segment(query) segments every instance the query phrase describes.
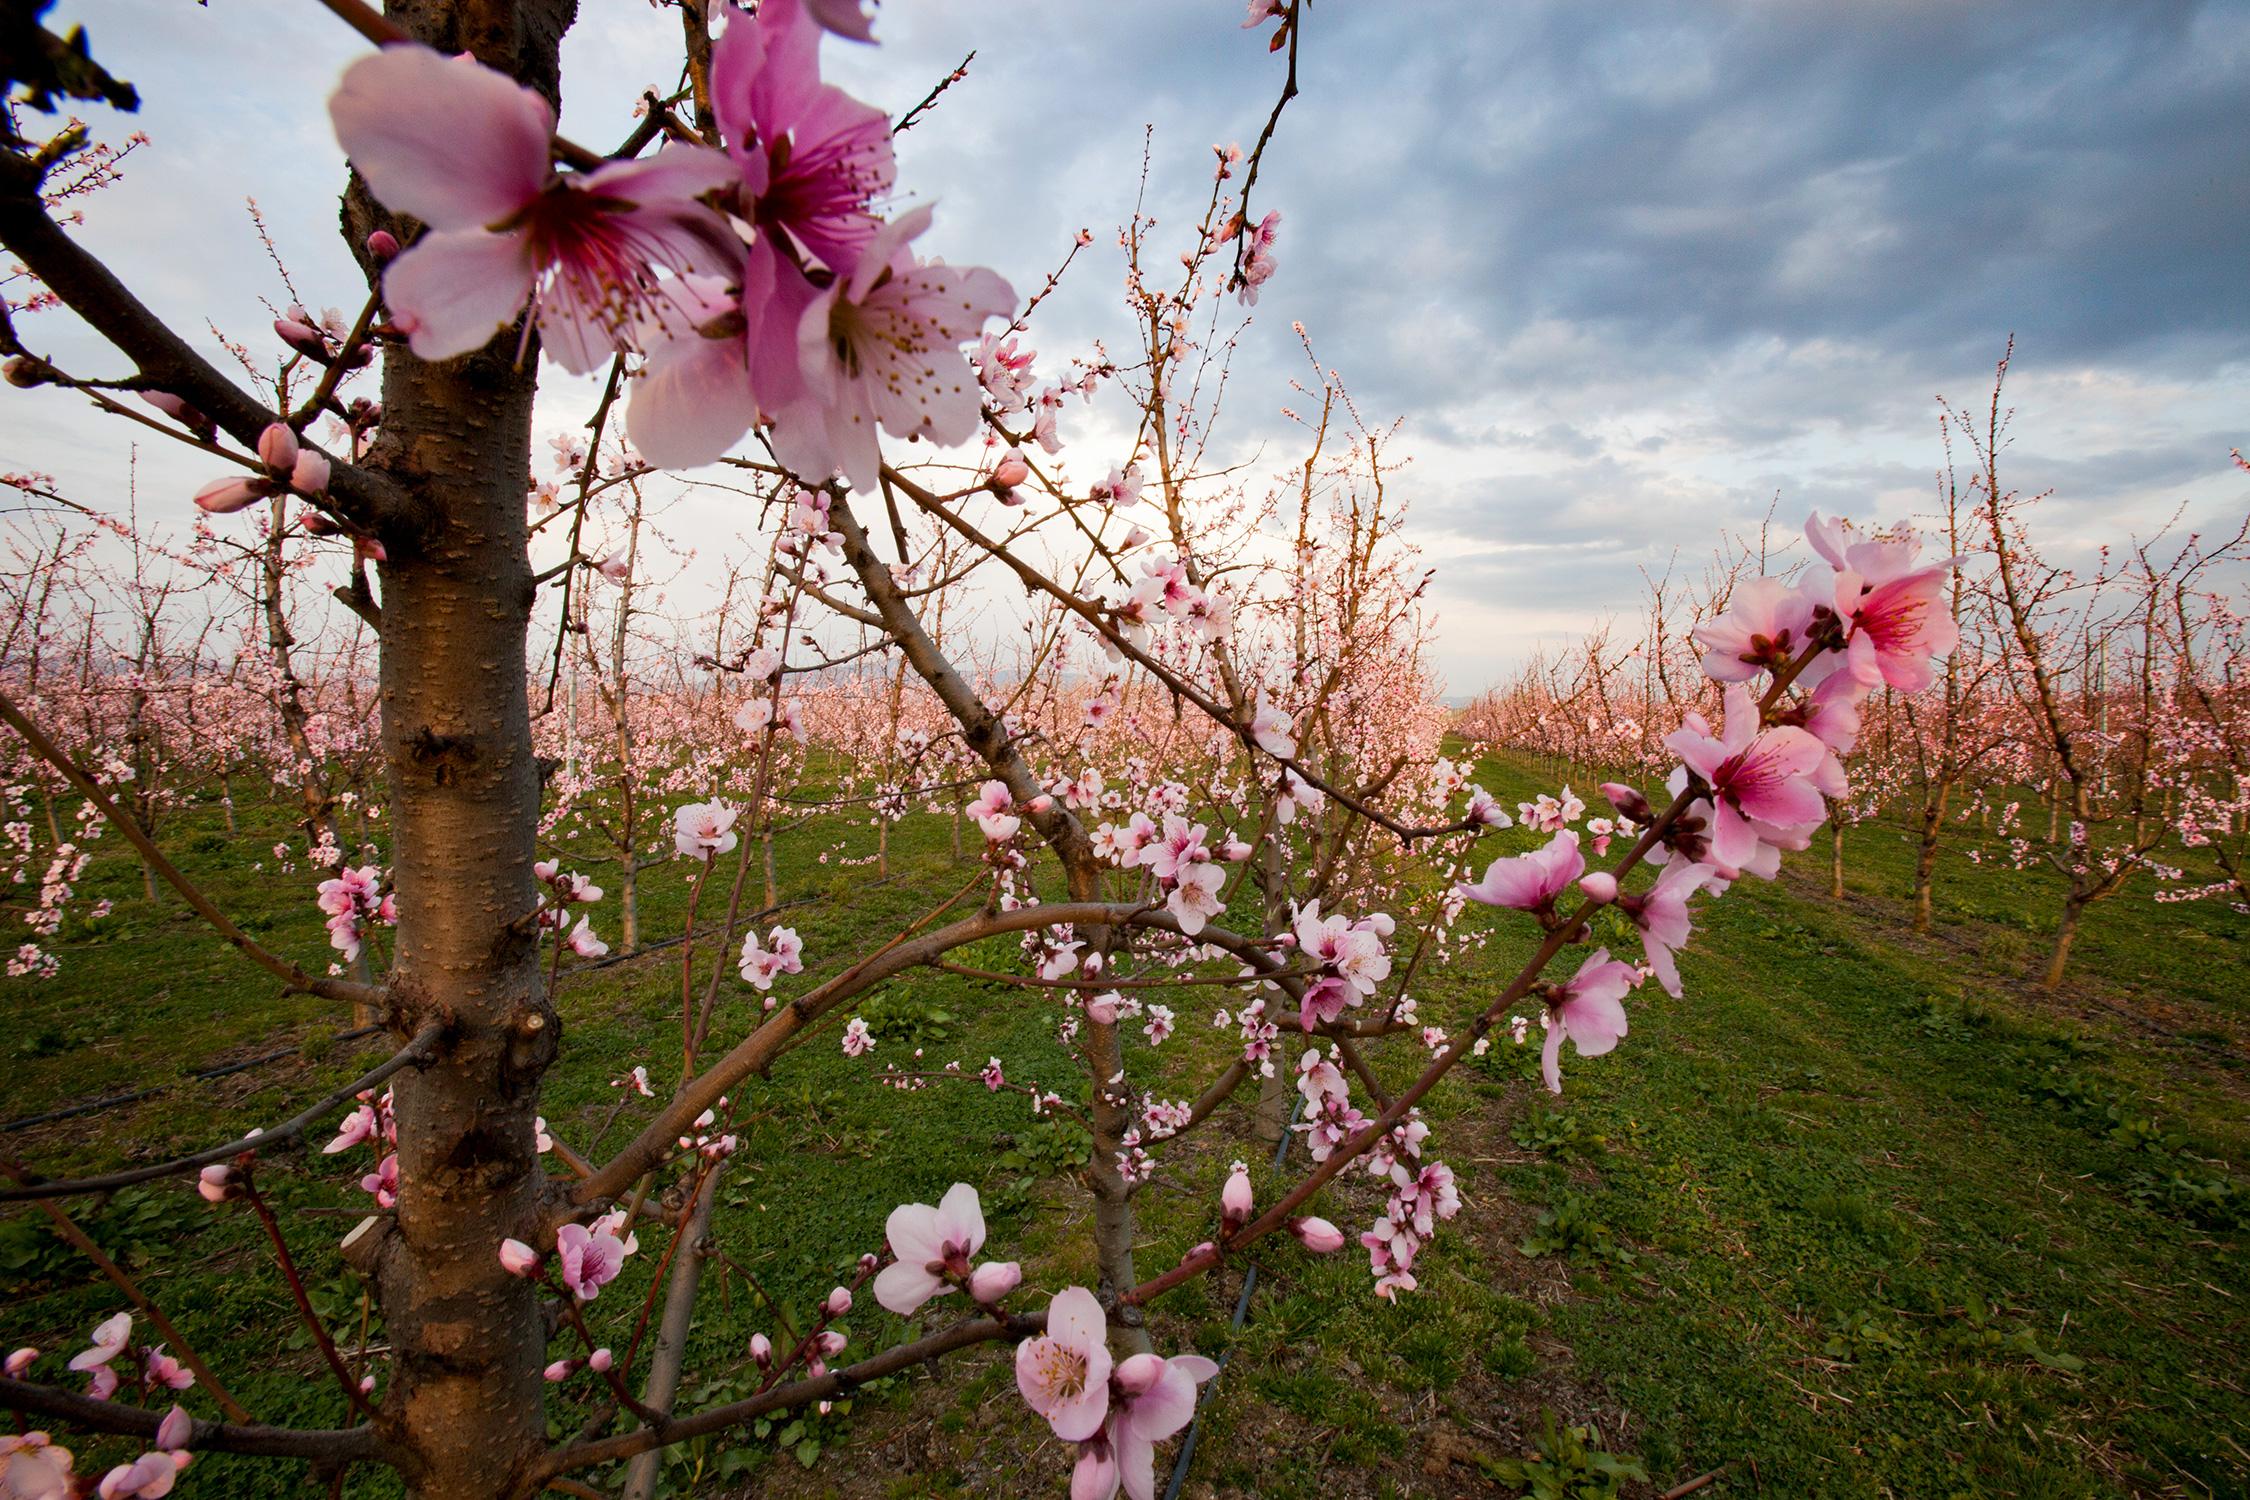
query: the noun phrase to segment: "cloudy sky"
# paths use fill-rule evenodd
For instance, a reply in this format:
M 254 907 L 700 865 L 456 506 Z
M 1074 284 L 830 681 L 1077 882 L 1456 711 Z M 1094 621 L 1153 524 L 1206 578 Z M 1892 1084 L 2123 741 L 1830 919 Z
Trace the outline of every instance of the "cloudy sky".
M 2055 493 L 2039 520 L 2063 553 L 2151 530 L 2185 506 L 2189 525 L 2242 514 L 2250 492 L 2227 452 L 2250 443 L 2250 1 L 1680 0 L 1315 0 L 1306 27 L 1301 81 L 1258 193 L 1285 216 L 1280 261 L 1236 361 L 1229 427 L 1238 453 L 1282 457 L 1299 319 L 1371 417 L 1404 417 L 1415 534 L 1437 565 L 1442 667 L 1454 692 L 1482 687 L 1533 648 L 1637 607 L 1642 570 L 1697 569 L 1722 534 L 1817 509 L 1884 521 L 1927 512 L 1938 460 L 1935 396 L 1976 403 L 2011 332 L 2017 340 L 2010 484 Z M 1150 205 L 1183 231 L 1207 192 L 1211 143 L 1254 140 L 1282 77 L 1234 0 L 885 0 L 879 50 L 827 43 L 829 76 L 895 112 L 974 48 L 971 76 L 900 144 L 902 192 L 938 205 L 924 250 L 1035 286 L 1082 225 L 1097 243 L 1039 325 L 1043 357 L 1124 340 L 1114 230 L 1130 210 L 1147 126 L 1155 126 Z M 309 303 L 356 306 L 355 280 L 333 232 L 341 166 L 322 101 L 360 42 L 309 0 L 64 0 L 59 16 L 88 23 L 99 58 L 141 88 L 145 108 L 132 125 L 91 114 L 98 134 L 150 133 L 124 184 L 88 206 L 83 235 L 176 326 L 258 338 L 279 289 L 240 205 L 257 198 Z M 594 144 L 618 139 L 638 91 L 676 74 L 675 24 L 641 0 L 585 0 L 565 55 L 565 131 Z M 115 499 L 124 478 L 113 427 L 54 392 L 0 401 L 0 468 L 51 471 L 82 499 Z M 200 458 L 143 452 L 143 486 L 185 494 L 208 475 Z M 1112 462 L 1112 415 L 1096 409 L 1066 428 L 1089 472 Z M 563 431 L 593 398 L 551 368 L 542 428 Z M 674 528 L 719 537 L 740 518 L 706 496 Z M 59 319 L 37 333 L 71 367 L 101 368 Z

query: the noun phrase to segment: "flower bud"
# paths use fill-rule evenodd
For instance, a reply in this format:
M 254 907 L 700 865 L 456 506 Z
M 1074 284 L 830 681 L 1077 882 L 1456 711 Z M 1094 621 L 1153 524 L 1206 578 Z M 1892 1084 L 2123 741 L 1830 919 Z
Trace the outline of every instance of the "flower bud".
M 841 1353 L 848 1341 L 847 1336 L 842 1330 L 829 1329 L 821 1331 L 815 1338 L 814 1347 L 823 1358 Z
M 207 440 L 216 434 L 215 423 L 198 409 L 168 392 L 152 391 L 141 393 L 141 398 L 148 404 Z
M 157 1447 L 168 1452 L 182 1449 L 186 1447 L 193 1433 L 193 1419 L 183 1406 L 175 1403 L 159 1424 L 156 1434 Z
M 1320 1254 L 1332 1253 L 1342 1247 L 1346 1237 L 1335 1225 L 1323 1218 L 1312 1216 L 1295 1218 L 1289 1223 L 1291 1231 L 1309 1251 Z
M 198 1192 L 207 1202 L 216 1203 L 224 1201 L 236 1195 L 234 1183 L 234 1168 L 225 1164 L 213 1164 L 203 1168 L 199 1174 Z
M 326 491 L 331 475 L 331 464 L 326 456 L 310 449 L 300 451 L 292 466 L 291 487 L 302 494 L 317 495 Z
M 27 389 L 49 383 L 52 369 L 43 362 L 27 356 L 20 355 L 9 358 L 0 368 L 0 375 L 12 386 Z
M 1603 783 L 1600 789 L 1604 796 L 1620 814 L 1637 824 L 1647 823 L 1652 818 L 1652 809 L 1646 798 L 1632 786 L 1616 783 Z
M 827 1314 L 831 1317 L 840 1317 L 849 1312 L 854 1300 L 848 1288 L 837 1286 L 829 1294 L 825 1304 Z
M 1615 900 L 1618 893 L 1618 884 L 1615 877 L 1607 872 L 1595 871 L 1583 876 L 1578 883 L 1579 890 L 1591 901 L 1598 905 L 1605 905 Z
M 994 1305 L 1010 1294 L 1021 1283 L 1021 1270 L 1018 1262 L 987 1262 L 975 1267 L 969 1279 L 968 1288 L 972 1298 L 981 1305 Z
M 327 354 L 325 342 L 319 330 L 309 323 L 292 318 L 281 318 L 273 321 L 273 329 L 281 340 L 299 353 L 325 361 Z
M 992 485 L 1000 489 L 1012 488 L 1025 482 L 1030 476 L 1028 465 L 1019 450 L 1010 449 L 995 469 L 990 481 Z
M 1222 1191 L 1222 1207 L 1224 1218 L 1229 1225 L 1238 1227 L 1249 1220 L 1253 1207 L 1253 1192 L 1246 1164 L 1236 1160 Z
M 388 231 L 379 229 L 370 233 L 365 242 L 365 248 L 370 259 L 379 265 L 386 263 L 398 255 L 401 247 L 397 238 Z
M 762 1333 L 752 1335 L 750 1342 L 750 1352 L 754 1360 L 761 1368 L 769 1366 L 772 1360 L 772 1345 L 767 1336 Z
M 880 1258 L 872 1253 L 864 1253 L 860 1259 L 859 1266 L 862 1273 L 871 1273 L 878 1269 L 881 1263 Z
M 535 1274 L 539 1266 L 541 1258 L 537 1252 L 524 1242 L 510 1238 L 503 1240 L 499 1253 L 500 1262 L 510 1274 L 522 1277 L 529 1277 Z
M 295 435 L 286 425 L 279 422 L 267 425 L 257 442 L 259 459 L 271 469 L 285 470 L 293 467 L 299 454 L 299 445 Z
M 1031 799 L 1026 805 L 1028 811 L 1035 813 L 1045 813 L 1053 808 L 1053 797 L 1042 794 Z
M 588 1359 L 588 1367 L 598 1374 L 606 1373 L 611 1369 L 613 1362 L 612 1351 L 606 1347 L 601 1347 L 594 1350 Z
M 559 1383 L 565 1380 L 574 1372 L 577 1362 L 572 1359 L 561 1359 L 548 1364 L 543 1371 L 544 1378 L 551 1383 Z
M 0 1367 L 10 1379 L 20 1379 L 36 1360 L 39 1352 L 35 1347 L 25 1346 L 12 1351 Z
M 231 514 L 245 509 L 271 495 L 273 486 L 270 481 L 256 478 L 228 477 L 212 481 L 197 491 L 193 497 L 194 503 L 205 512 L 213 514 Z

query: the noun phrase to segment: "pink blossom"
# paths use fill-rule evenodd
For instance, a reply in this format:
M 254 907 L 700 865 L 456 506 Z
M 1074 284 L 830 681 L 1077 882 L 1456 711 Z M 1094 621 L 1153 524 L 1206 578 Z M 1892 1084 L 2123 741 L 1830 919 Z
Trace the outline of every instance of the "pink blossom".
M 70 1450 L 53 1444 L 47 1432 L 36 1430 L 21 1434 L 0 1434 L 0 1494 L 11 1500 L 69 1500 L 77 1493 L 72 1472 L 74 1457 Z
M 385 300 L 417 357 L 439 361 L 479 349 L 532 303 L 549 355 L 572 373 L 586 373 L 626 343 L 632 323 L 653 302 L 654 268 L 730 276 L 742 253 L 739 239 L 697 197 L 735 184 L 740 173 L 724 154 L 672 143 L 645 160 L 613 162 L 565 179 L 550 167 L 554 114 L 544 97 L 468 57 L 452 57 L 404 43 L 364 58 L 347 69 L 329 107 L 337 136 L 376 200 L 429 226 L 383 273 Z
M 599 958 L 609 952 L 609 945 L 596 936 L 587 917 L 581 916 L 565 943 L 571 952 L 582 958 L 589 959 Z
M 1016 296 L 1004 278 L 984 268 L 962 269 L 915 260 L 906 245 L 928 228 L 933 212 L 925 205 L 884 226 L 862 250 L 848 276 L 840 275 L 806 307 L 796 334 L 805 393 L 774 412 L 773 448 L 781 462 L 799 476 L 818 481 L 839 470 L 860 492 L 874 492 L 880 460 L 877 426 L 898 438 L 949 446 L 966 441 L 976 430 L 981 410 L 976 381 L 960 348 L 989 318 L 1010 316 Z
M 1217 863 L 1199 863 L 1183 868 L 1166 901 L 1166 906 L 1178 922 L 1182 933 L 1192 937 L 1201 932 L 1209 918 L 1223 913 L 1225 907 L 1219 899 L 1219 891 L 1225 877 L 1224 868 Z
M 739 837 L 731 830 L 739 812 L 722 801 L 682 805 L 675 813 L 675 846 L 682 856 L 707 860 L 734 850 Z
M 378 1208 L 387 1210 L 397 1206 L 398 1164 L 396 1154 L 383 1156 L 374 1172 L 364 1175 L 360 1181 L 361 1189 L 374 1196 Z
M 1567 1035 L 1581 1056 L 1597 1056 L 1611 1051 L 1627 1031 L 1627 1017 L 1621 1002 L 1637 981 L 1632 965 L 1610 959 L 1606 949 L 1596 949 L 1567 982 L 1557 988 L 1549 1008 L 1549 1023 L 1542 1059 L 1542 1072 L 1550 1092 L 1561 1093 L 1559 1062 L 1561 1044 Z
M 167 1354 L 161 1344 L 148 1351 L 145 1357 L 143 1379 L 145 1387 L 152 1390 L 160 1386 L 174 1390 L 185 1390 L 195 1385 L 195 1376 L 175 1358 Z
M 68 1366 L 72 1371 L 89 1372 L 105 1368 L 126 1346 L 131 1337 L 132 1314 L 122 1311 L 99 1323 L 93 1331 L 91 1347 L 73 1356 Z
M 1826 758 L 1826 748 L 1806 731 L 1786 725 L 1760 731 L 1760 710 L 1740 684 L 1727 688 L 1724 735 L 1716 740 L 1700 730 L 1695 719 L 1664 741 L 1711 788 L 1714 811 L 1711 855 L 1718 865 L 1740 869 L 1749 863 L 1762 841 L 1758 823 L 1780 828 L 1817 826 L 1827 816 L 1824 801 L 1810 778 Z
M 1952 653 L 1961 635 L 1944 596 L 1954 565 L 1950 560 L 1878 582 L 1849 571 L 1836 574 L 1836 610 L 1850 626 L 1849 663 L 1853 674 L 1863 683 L 1883 682 L 1904 693 L 1920 693 L 1934 681 L 1934 661 Z
M 581 1301 L 593 1301 L 601 1287 L 616 1277 L 621 1270 L 625 1252 L 622 1242 L 609 1233 L 595 1233 L 577 1223 L 567 1223 L 558 1231 L 557 1244 L 560 1277 L 564 1285 Z
M 949 1189 L 936 1207 L 914 1202 L 894 1208 L 886 1223 L 886 1236 L 896 1260 L 875 1276 L 874 1289 L 877 1302 L 896 1315 L 910 1316 L 931 1298 L 949 1293 L 952 1283 L 971 1275 L 970 1260 L 984 1244 L 985 1227 L 978 1195 L 972 1186 L 959 1182 Z
M 802 940 L 793 929 L 778 926 L 770 930 L 763 944 L 754 930 L 745 936 L 739 967 L 740 976 L 762 992 L 770 990 L 776 978 L 783 974 L 802 973 Z
M 1117 1403 L 1107 1428 L 1120 1483 L 1131 1500 L 1155 1500 L 1154 1447 L 1186 1426 L 1195 1413 L 1196 1386 L 1211 1379 L 1218 1371 L 1217 1363 L 1196 1354 L 1164 1358 L 1146 1353 L 1131 1356 L 1116 1367 Z
M 967 813 L 985 835 L 988 841 L 999 842 L 1012 837 L 1021 826 L 1019 818 L 1013 814 L 1014 799 L 1005 781 L 994 779 L 981 784 L 979 798 L 968 806 Z
M 1638 896 L 1626 895 L 1619 898 L 1619 906 L 1641 929 L 1645 957 L 1653 973 L 1667 993 L 1676 999 L 1682 994 L 1674 951 L 1684 946 L 1691 932 L 1687 900 L 1719 878 L 1708 866 L 1678 858 L 1663 870 L 1653 887 Z
M 877 1045 L 864 1018 L 855 1016 L 850 1019 L 842 1035 L 841 1048 L 846 1057 L 863 1057 Z
M 0 1367 L 7 1377 L 13 1379 L 21 1379 L 25 1373 L 38 1358 L 39 1352 L 35 1347 L 25 1346 L 12 1351 Z
M 1119 508 L 1127 508 L 1137 504 L 1145 481 L 1138 464 L 1130 464 L 1121 470 L 1113 465 L 1105 479 L 1094 484 L 1089 493 L 1089 500 Z
M 160 1500 L 171 1493 L 179 1474 L 191 1462 L 191 1455 L 184 1452 L 172 1453 L 146 1452 L 132 1463 L 112 1468 L 101 1481 L 97 1491 L 100 1500 Z
M 323 1154 L 337 1154 L 376 1137 L 379 1129 L 376 1111 L 371 1105 L 363 1104 L 344 1118 L 335 1137 L 323 1147 Z
M 1529 911 L 1550 907 L 1557 896 L 1585 871 L 1577 833 L 1566 830 L 1557 833 L 1545 847 L 1526 854 L 1493 860 L 1478 883 L 1455 885 L 1456 893 L 1487 905 Z
M 1759 577 L 1742 583 L 1733 590 L 1725 613 L 1695 629 L 1694 638 L 1706 648 L 1702 670 L 1713 680 L 1724 683 L 1746 682 L 1762 671 L 1774 671 L 1790 662 L 1806 644 L 1806 630 L 1813 617 L 1814 600 L 1809 593 L 1775 578 Z
M 175 1451 L 187 1447 L 193 1435 L 194 1421 L 184 1407 L 175 1403 L 160 1422 L 156 1436 L 157 1447 L 167 1451 Z
M 1018 1387 L 1031 1410 L 1048 1421 L 1058 1437 L 1070 1442 L 1085 1441 L 1101 1430 L 1109 1413 L 1109 1380 L 1113 1363 L 1106 1345 L 1106 1319 L 1098 1300 L 1082 1287 L 1069 1287 L 1056 1294 L 1049 1304 L 1044 1332 L 1019 1344 L 1015 1358 Z
M 1270 704 L 1260 695 L 1251 722 L 1251 733 L 1259 747 L 1276 757 L 1293 758 L 1297 751 L 1293 721 L 1286 712 Z

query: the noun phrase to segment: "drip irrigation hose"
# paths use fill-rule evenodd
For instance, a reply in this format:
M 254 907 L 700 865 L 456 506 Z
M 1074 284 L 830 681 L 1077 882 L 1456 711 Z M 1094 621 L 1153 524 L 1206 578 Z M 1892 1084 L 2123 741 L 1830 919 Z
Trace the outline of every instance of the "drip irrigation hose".
M 1163 1500 L 1178 1500 L 1191 1466 L 1198 1442 L 1202 1412 L 1217 1390 L 1219 1379 L 1234 1353 L 1231 1337 L 1229 1347 L 1222 1351 L 1216 1362 L 1219 1368 L 1199 1393 L 1195 1410 L 1163 1496 Z M 1245 1322 L 1250 1300 L 1258 1278 L 1258 1265 L 1253 1261 L 1247 1271 L 1231 1320 L 1230 1333 L 1239 1333 Z M 1300 1093 L 1293 1105 L 1289 1121 L 1276 1145 L 1272 1164 L 1277 1171 L 1284 1159 L 1295 1127 L 1305 1101 Z

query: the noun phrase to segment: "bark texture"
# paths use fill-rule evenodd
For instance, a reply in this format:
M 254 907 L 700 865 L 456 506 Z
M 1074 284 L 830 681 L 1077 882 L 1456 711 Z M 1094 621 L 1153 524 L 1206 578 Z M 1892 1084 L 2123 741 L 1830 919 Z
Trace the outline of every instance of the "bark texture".
M 448 1028 L 435 1062 L 395 1083 L 400 1190 L 394 1225 L 370 1257 L 396 1360 L 380 1421 L 414 1496 L 464 1500 L 500 1495 L 545 1446 L 542 1370 L 546 1335 L 534 1285 L 503 1270 L 496 1247 L 538 1220 L 543 1181 L 534 1144 L 539 1084 L 559 1040 L 523 917 L 537 905 L 532 865 L 540 786 L 526 686 L 526 636 L 533 596 L 524 505 L 537 356 L 517 357 L 517 335 L 506 331 L 477 356 L 428 365 L 395 345 L 385 358 L 382 435 L 368 462 L 410 497 L 409 520 L 384 531 L 381 704 L 398 912 L 393 1023 L 404 1035 L 434 1019 Z M 390 19 L 443 52 L 465 52 L 557 99 L 559 43 L 576 10 L 569 0 L 414 0 L 390 6 Z M 412 227 L 381 211 L 355 179 L 345 199 L 344 230 L 355 248 L 378 226 L 405 237 Z

